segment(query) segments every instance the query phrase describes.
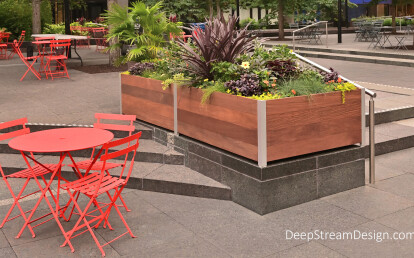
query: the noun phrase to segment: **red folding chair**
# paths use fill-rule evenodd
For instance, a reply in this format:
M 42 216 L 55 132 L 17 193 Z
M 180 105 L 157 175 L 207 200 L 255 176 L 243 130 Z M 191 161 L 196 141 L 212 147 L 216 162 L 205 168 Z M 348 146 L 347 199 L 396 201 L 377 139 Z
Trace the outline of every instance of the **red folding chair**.
M 46 69 L 45 56 L 47 56 L 51 54 L 50 42 L 51 40 L 55 40 L 55 37 L 37 37 L 34 42 L 31 43 L 37 46 L 38 55 L 40 59 L 40 64 L 39 73 L 46 73 Z
M 19 44 L 15 39 L 14 42 L 13 49 L 14 49 L 13 53 L 17 53 L 20 58 L 28 68 L 24 75 L 21 77 L 20 81 L 22 81 L 29 71 L 33 71 L 32 72 L 39 80 L 41 80 L 40 74 L 33 68 L 33 66 L 36 62 L 39 57 L 40 56 L 25 57 L 21 51 Z M 31 63 L 28 61 L 32 61 Z
M 67 191 L 78 212 L 79 217 L 73 228 L 64 234 L 66 240 L 61 246 L 69 245 L 72 252 L 75 252 L 70 240 L 88 231 L 89 231 L 96 244 L 104 257 L 105 253 L 102 247 L 112 242 L 129 233 L 131 237 L 135 237 L 116 204 L 117 199 L 119 198 L 130 177 L 133 168 L 135 156 L 139 145 L 139 139 L 142 133 L 142 132 L 117 140 L 104 144 L 102 148 L 103 153 L 99 160 L 103 163 L 101 171 L 93 173 L 75 181 L 61 185 L 62 188 Z M 116 210 L 127 231 L 103 245 L 100 244 L 92 228 L 98 228 L 102 222 L 105 229 L 107 221 L 112 208 Z M 108 161 L 125 155 L 124 162 L 122 166 L 122 170 L 119 177 L 110 176 L 106 173 Z M 96 209 L 90 210 L 92 204 L 97 202 L 97 197 L 105 193 L 110 201 L 104 205 Z M 84 208 L 85 209 L 81 209 L 75 196 L 77 191 L 91 198 Z M 116 190 L 112 196 L 109 190 Z M 121 149 L 118 148 L 125 145 L 129 146 Z M 115 149 L 115 152 L 109 152 L 110 149 Z M 74 234 L 81 229 L 81 232 Z M 124 173 L 128 167 L 126 175 Z
M 64 40 L 51 40 L 50 43 L 51 50 L 51 54 L 45 57 L 47 61 L 46 68 L 46 78 L 51 77 L 52 79 L 57 78 L 65 77 L 70 78 L 67 69 L 65 61 L 68 59 L 68 54 L 70 50 L 71 42 L 69 38 Z M 55 65 L 51 66 L 52 65 L 52 61 L 55 62 Z
M 135 129 L 133 123 L 136 119 L 135 115 L 108 114 L 102 113 L 96 113 L 94 117 L 98 120 L 94 124 L 94 128 L 98 128 L 107 130 L 118 131 L 124 131 L 129 133 L 129 137 Z M 95 148 L 93 148 L 92 153 L 90 159 L 78 162 L 74 164 L 68 164 L 67 166 L 71 167 L 75 172 L 80 170 L 88 170 L 93 160 L 95 152 Z M 105 168 L 105 172 L 110 176 L 109 170 L 122 166 L 122 163 L 113 163 L 107 162 Z M 101 171 L 104 165 L 104 162 L 100 161 L 96 161 L 90 169 L 92 171 Z M 123 121 L 130 123 L 128 124 L 115 124 L 103 123 L 102 120 Z M 120 200 L 122 204 L 126 211 L 130 211 L 121 195 Z M 70 214 L 68 220 L 71 218 L 74 207 L 74 205 Z M 78 199 L 79 196 L 79 192 L 75 198 Z
M 96 51 L 103 50 L 108 46 L 107 40 L 105 37 L 105 36 L 107 33 L 107 29 L 105 28 L 93 28 L 92 30 L 94 38 L 96 42 Z
M 37 164 L 32 166 L 32 170 L 29 168 L 10 174 L 6 175 L 0 164 L 0 171 L 2 178 L 10 192 L 14 200 L 12 205 L 7 213 L 0 226 L 1 229 L 4 226 L 6 222 L 13 220 L 19 217 L 23 217 L 23 219 L 27 222 L 26 213 L 30 212 L 33 210 L 23 211 L 23 210 L 18 201 L 37 193 L 41 191 L 40 189 L 36 191 L 22 196 L 23 193 L 30 180 L 36 177 L 40 177 L 46 185 L 47 183 L 44 176 L 54 170 L 59 166 L 55 164 L 47 164 L 41 165 Z M 27 118 L 22 118 L 16 120 L 0 123 L 0 130 L 6 131 L 8 132 L 0 135 L 0 141 L 6 140 L 22 135 L 30 133 L 30 129 L 26 127 Z M 20 190 L 17 195 L 13 191 L 8 180 L 10 178 L 18 178 L 25 179 L 25 182 Z M 9 217 L 16 205 L 20 212 L 20 215 L 10 218 Z M 29 223 L 28 228 L 34 238 L 36 236 L 32 229 L 39 225 L 31 226 Z M 56 203 L 56 199 L 53 194 L 49 188 L 49 192 Z M 29 153 L 31 157 L 34 161 L 34 157 L 33 153 Z M 22 126 L 22 129 L 16 129 L 16 127 L 19 127 Z
M 11 33 L 5 32 L 0 32 L 0 59 L 5 59 L 9 58 L 7 57 L 8 41 Z
M 12 58 L 17 52 L 16 53 L 15 42 L 14 40 L 11 44 L 10 41 L 8 44 L 12 46 L 12 50 L 8 57 L 8 59 Z M 22 32 L 20 36 L 18 42 L 17 40 L 18 46 L 19 50 L 24 40 L 25 36 L 25 31 L 22 31 Z

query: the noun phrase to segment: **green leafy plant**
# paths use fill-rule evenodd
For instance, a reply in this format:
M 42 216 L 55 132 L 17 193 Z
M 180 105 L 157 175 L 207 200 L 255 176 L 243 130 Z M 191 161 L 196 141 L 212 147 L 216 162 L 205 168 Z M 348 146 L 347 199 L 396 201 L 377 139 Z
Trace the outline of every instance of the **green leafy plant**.
M 107 50 L 119 49 L 124 43 L 133 47 L 128 53 L 124 61 L 140 61 L 148 59 L 154 59 L 167 43 L 167 39 L 170 34 L 177 35 L 182 31 L 179 29 L 180 23 L 171 23 L 167 18 L 165 13 L 161 11 L 162 6 L 162 2 L 157 3 L 151 7 L 140 1 L 132 3 L 132 7 L 122 7 L 117 4 L 113 4 L 110 9 L 105 15 L 107 21 L 110 28 L 109 32 L 107 36 L 108 40 L 114 39 L 117 43 L 110 46 Z
M 318 78 L 301 78 L 297 79 L 291 79 L 284 82 L 279 86 L 278 90 L 283 94 L 286 96 L 297 96 L 304 95 L 308 96 L 312 94 L 323 93 L 325 93 L 330 91 L 332 91 L 327 88 L 325 83 L 321 80 Z
M 211 71 L 212 67 L 212 63 L 217 62 L 224 62 L 222 61 L 233 63 L 240 54 L 250 51 L 254 48 L 253 37 L 248 37 L 248 33 L 246 28 L 237 31 L 235 27 L 237 20 L 236 16 L 230 16 L 227 22 L 222 13 L 221 12 L 215 17 L 211 16 L 206 22 L 204 31 L 199 28 L 193 28 L 192 32 L 193 44 L 178 40 L 178 44 L 182 47 L 181 54 L 183 59 L 188 65 L 188 71 L 200 77 L 212 80 L 214 77 Z
M 48 34 L 65 34 L 65 25 L 62 23 L 58 24 L 46 24 L 43 30 L 43 33 Z

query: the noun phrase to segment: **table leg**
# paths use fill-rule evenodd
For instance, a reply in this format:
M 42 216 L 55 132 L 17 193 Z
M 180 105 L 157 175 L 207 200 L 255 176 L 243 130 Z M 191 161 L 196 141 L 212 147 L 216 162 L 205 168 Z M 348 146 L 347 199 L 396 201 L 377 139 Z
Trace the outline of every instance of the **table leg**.
M 65 237 L 66 239 L 66 235 L 65 232 L 56 215 L 53 208 L 50 203 L 48 198 L 47 198 L 46 194 L 50 188 L 50 186 L 56 174 L 61 168 L 63 161 L 67 154 L 65 153 L 61 156 L 60 160 L 56 169 L 53 171 L 49 181 L 46 186 L 46 187 L 43 188 L 40 183 L 38 179 L 35 175 L 31 166 L 27 158 L 27 155 L 23 152 L 21 152 L 22 155 L 28 167 L 32 172 L 33 174 L 33 178 L 34 178 L 42 193 L 39 199 L 36 203 L 33 209 L 28 217 L 25 221 L 24 225 L 23 226 L 16 237 L 16 239 L 20 237 L 24 230 L 31 222 L 30 220 L 31 220 L 36 210 L 44 197 L 51 211 L 61 230 Z M 41 217 L 42 218 L 45 216 Z M 38 219 L 34 220 L 35 221 Z
M 77 44 L 75 39 L 74 41 L 74 50 L 81 62 L 81 66 L 83 66 L 83 61 L 78 52 L 77 51 Z

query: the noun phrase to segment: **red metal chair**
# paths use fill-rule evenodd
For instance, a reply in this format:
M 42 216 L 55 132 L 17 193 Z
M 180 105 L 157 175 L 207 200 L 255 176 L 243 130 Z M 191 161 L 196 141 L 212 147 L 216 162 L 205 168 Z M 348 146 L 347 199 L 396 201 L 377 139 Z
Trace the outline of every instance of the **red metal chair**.
M 19 44 L 16 39 L 15 41 L 14 39 L 13 51 L 14 49 L 13 53 L 17 53 L 20 58 L 28 68 L 24 75 L 21 77 L 20 81 L 24 80 L 23 79 L 27 74 L 30 70 L 40 81 L 41 79 L 40 75 L 33 67 L 33 66 L 36 62 L 39 57 L 40 56 L 25 57 L 21 51 Z M 28 61 L 32 61 L 31 63 Z
M 50 55 L 51 53 L 50 42 L 51 40 L 55 40 L 55 37 L 37 37 L 34 42 L 31 43 L 37 46 L 38 54 L 38 55 L 40 59 L 40 64 L 39 73 L 46 73 L 46 69 L 45 56 Z
M 130 137 L 135 128 L 133 123 L 136 119 L 135 115 L 108 114 L 102 113 L 96 113 L 94 117 L 98 120 L 94 124 L 94 128 L 98 128 L 108 130 L 123 131 L 128 132 Z M 93 148 L 91 158 L 87 160 L 76 162 L 75 165 L 71 164 L 67 165 L 72 168 L 75 172 L 80 169 L 85 170 L 89 169 L 90 166 L 93 161 L 94 156 L 95 152 L 95 148 Z M 107 162 L 105 167 L 105 171 L 109 176 L 109 170 L 122 166 L 122 163 L 113 163 Z M 91 169 L 89 170 L 94 171 L 99 171 L 103 169 L 104 162 L 100 161 L 96 161 Z M 102 120 L 123 121 L 129 122 L 128 126 L 125 124 L 115 124 L 103 123 Z M 121 195 L 120 200 L 122 204 L 126 211 L 130 211 L 124 201 Z M 71 215 L 73 211 L 74 207 L 73 205 Z M 78 193 L 76 199 L 80 194 Z M 71 217 L 70 214 L 68 221 Z
M 117 140 L 104 144 L 102 148 L 103 153 L 99 160 L 103 163 L 101 171 L 93 173 L 75 181 L 61 185 L 62 188 L 67 191 L 78 212 L 79 217 L 73 228 L 64 235 L 66 240 L 61 246 L 69 245 L 72 252 L 75 252 L 70 240 L 88 231 L 89 231 L 96 244 L 104 257 L 105 253 L 102 247 L 112 242 L 129 233 L 131 237 L 135 237 L 116 204 L 117 199 L 119 198 L 131 175 L 133 168 L 135 156 L 139 145 L 139 139 L 142 133 L 142 132 Z M 116 210 L 127 231 L 103 245 L 100 244 L 92 228 L 98 228 L 102 222 L 105 229 L 107 221 L 112 208 Z M 108 160 L 124 156 L 125 157 L 120 176 L 118 177 L 111 176 L 106 173 Z M 97 197 L 105 193 L 110 201 L 106 204 L 90 211 L 91 205 L 97 202 Z M 77 191 L 89 197 L 89 201 L 83 209 L 81 209 L 75 197 Z M 112 196 L 109 190 L 116 190 Z M 121 149 L 118 148 L 126 145 L 128 146 Z M 108 152 L 114 148 L 115 152 Z M 81 232 L 74 234 L 81 229 Z
M 1 229 L 4 226 L 6 222 L 13 220 L 19 217 L 23 217 L 26 222 L 27 220 L 25 213 L 31 212 L 31 210 L 27 211 L 23 211 L 22 207 L 20 206 L 19 201 L 25 198 L 37 193 L 41 191 L 41 190 L 36 191 L 22 196 L 23 193 L 30 180 L 36 177 L 40 177 L 46 185 L 47 181 L 46 183 L 44 176 L 54 170 L 59 166 L 55 164 L 49 164 L 41 165 L 37 164 L 32 167 L 33 171 L 29 168 L 10 174 L 6 175 L 0 164 L 0 171 L 2 178 L 10 192 L 14 200 L 12 205 L 7 213 L 0 226 Z M 27 118 L 22 118 L 16 120 L 0 123 L 0 129 L 8 132 L 0 135 L 0 141 L 6 140 L 22 135 L 30 133 L 30 129 L 26 127 Z M 8 180 L 10 178 L 20 178 L 25 179 L 25 182 L 20 190 L 17 195 L 13 191 Z M 16 206 L 19 210 L 21 214 L 16 216 L 9 219 L 10 214 Z M 35 235 L 32 229 L 41 224 L 33 226 L 32 227 L 29 223 L 28 228 L 34 238 Z M 56 199 L 51 190 L 49 188 L 49 192 L 56 203 Z M 30 153 L 31 158 L 35 161 L 33 153 Z M 22 126 L 22 129 L 16 129 L 16 127 L 19 127 Z
M 12 51 L 9 55 L 8 58 L 11 58 L 17 53 L 15 47 L 15 42 L 14 40 L 11 44 L 10 41 L 8 44 L 12 46 Z M 20 36 L 18 42 L 17 40 L 18 46 L 19 50 L 24 40 L 25 36 L 25 31 L 22 31 L 21 35 Z
M 87 36 L 87 39 L 85 39 L 77 40 L 77 47 L 83 48 L 81 47 L 90 48 L 90 29 L 86 27 L 81 27 L 80 30 L 80 34 L 83 36 Z
M 107 33 L 107 29 L 102 27 L 103 28 L 93 28 L 92 30 L 94 38 L 96 42 L 96 51 L 103 50 L 108 46 L 107 40 L 105 37 L 105 36 Z
M 9 43 L 8 41 L 11 33 L 7 32 L 0 32 L 0 59 L 6 59 L 8 58 L 7 54 L 8 44 Z
M 70 50 L 71 42 L 69 38 L 64 40 L 51 40 L 50 43 L 51 50 L 51 54 L 45 57 L 47 59 L 46 70 L 46 78 L 51 77 L 52 79 L 57 78 L 65 77 L 70 78 L 67 69 L 65 61 L 68 59 L 68 54 Z M 53 60 L 56 65 L 51 66 Z M 50 68 L 54 68 L 53 70 Z

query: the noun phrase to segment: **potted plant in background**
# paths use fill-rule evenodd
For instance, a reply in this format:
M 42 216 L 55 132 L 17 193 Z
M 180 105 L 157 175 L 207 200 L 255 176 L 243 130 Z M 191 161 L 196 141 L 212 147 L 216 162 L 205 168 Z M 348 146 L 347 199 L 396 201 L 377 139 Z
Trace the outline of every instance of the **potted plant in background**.
M 124 63 L 129 61 L 134 62 L 140 62 L 145 60 L 149 60 L 157 58 L 159 52 L 167 45 L 169 36 L 176 36 L 180 34 L 181 30 L 179 27 L 181 23 L 170 22 L 165 13 L 161 11 L 162 6 L 162 2 L 157 3 L 151 7 L 142 2 L 133 2 L 131 7 L 122 7 L 118 4 L 114 4 L 111 9 L 104 16 L 106 20 L 111 26 L 107 36 L 108 40 L 116 39 L 118 43 L 111 45 L 107 50 L 122 48 L 123 45 L 129 46 L 129 50 L 126 55 L 121 57 L 117 62 L 119 64 Z

